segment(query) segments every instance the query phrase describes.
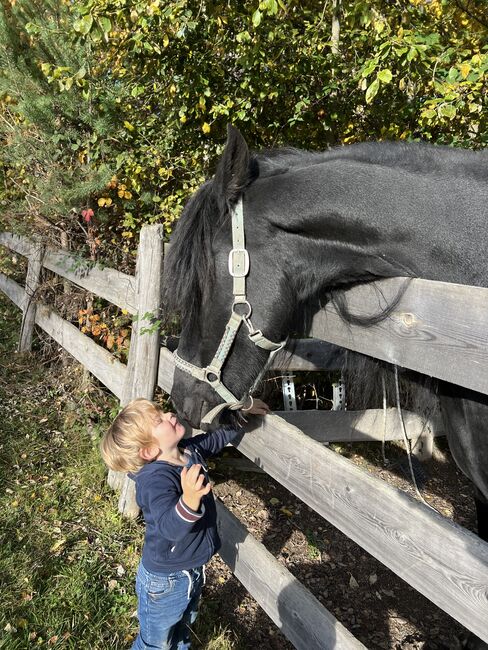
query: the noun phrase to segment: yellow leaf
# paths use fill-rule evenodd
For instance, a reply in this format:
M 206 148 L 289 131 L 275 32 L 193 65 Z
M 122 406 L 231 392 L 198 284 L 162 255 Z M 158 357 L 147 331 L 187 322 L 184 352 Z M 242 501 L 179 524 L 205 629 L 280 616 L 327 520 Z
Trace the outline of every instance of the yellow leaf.
M 184 115 L 183 114 L 180 118 L 180 122 L 183 124 L 186 123 L 187 119 L 188 118 Z
M 289 517 L 293 516 L 293 513 L 288 509 L 284 507 L 283 506 L 280 510 L 282 513 Z
M 125 191 L 124 194 L 124 198 L 127 199 L 131 199 L 132 197 L 132 196 L 131 192 L 127 191 Z
M 132 132 L 135 128 L 130 122 L 126 121 L 124 121 L 124 125 L 126 129 Z
M 60 548 L 66 543 L 66 539 L 62 538 L 56 542 L 55 543 L 50 549 L 51 552 L 55 552 L 56 551 Z
M 167 34 L 165 34 L 163 38 L 163 46 L 166 48 L 169 44 L 169 38 Z
M 98 203 L 99 207 L 103 207 L 105 205 L 106 201 L 107 200 L 103 197 L 102 197 L 98 199 Z
M 209 124 L 205 122 L 202 126 L 202 131 L 206 134 L 210 133 L 211 129 L 211 128 Z
M 460 68 L 461 74 L 463 79 L 466 79 L 469 74 L 471 70 L 471 67 L 469 63 L 463 63 L 459 66 Z

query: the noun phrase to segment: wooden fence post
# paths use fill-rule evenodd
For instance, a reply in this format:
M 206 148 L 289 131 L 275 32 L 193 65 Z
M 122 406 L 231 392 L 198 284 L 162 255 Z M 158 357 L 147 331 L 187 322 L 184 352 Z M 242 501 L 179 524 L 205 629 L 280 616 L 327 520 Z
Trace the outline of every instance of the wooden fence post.
M 121 401 L 122 407 L 136 397 L 153 398 L 157 380 L 159 361 L 159 321 L 161 302 L 161 284 L 164 229 L 162 225 L 144 226 L 141 231 L 136 267 L 136 302 L 137 312 L 133 321 L 127 376 Z M 139 510 L 135 498 L 135 483 L 123 473 L 109 472 L 109 484 L 115 488 L 121 486 L 121 492 L 119 502 L 119 511 L 128 517 L 137 517 Z
M 28 257 L 28 265 L 26 277 L 24 298 L 22 308 L 23 313 L 18 351 L 23 352 L 31 351 L 36 312 L 35 294 L 39 285 L 43 257 L 44 255 L 44 246 L 39 243 L 34 243 Z

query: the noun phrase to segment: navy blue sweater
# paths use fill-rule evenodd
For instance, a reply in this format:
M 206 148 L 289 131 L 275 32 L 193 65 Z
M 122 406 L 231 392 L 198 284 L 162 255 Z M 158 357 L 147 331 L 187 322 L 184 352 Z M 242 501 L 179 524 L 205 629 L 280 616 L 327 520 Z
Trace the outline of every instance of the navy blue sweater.
M 144 567 L 149 571 L 155 573 L 167 573 L 197 567 L 207 562 L 221 546 L 217 530 L 215 501 L 211 492 L 203 497 L 198 512 L 192 510 L 182 501 L 181 474 L 183 467 L 161 460 L 157 460 L 144 465 L 137 473 L 129 475 L 136 481 L 136 499 L 145 519 L 146 528 L 142 559 Z M 204 459 L 217 453 L 238 434 L 235 429 L 219 429 L 213 432 L 181 440 L 179 444 L 190 457 L 190 464 L 200 463 L 208 482 L 208 471 Z

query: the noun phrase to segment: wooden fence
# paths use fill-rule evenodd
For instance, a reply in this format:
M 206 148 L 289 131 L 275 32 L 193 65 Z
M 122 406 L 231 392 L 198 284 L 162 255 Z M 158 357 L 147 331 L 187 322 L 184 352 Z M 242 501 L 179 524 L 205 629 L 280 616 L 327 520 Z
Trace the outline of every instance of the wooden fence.
M 448 520 L 406 494 L 369 475 L 321 443 L 332 440 L 381 439 L 382 414 L 376 411 L 354 412 L 302 412 L 268 416 L 235 445 L 248 458 L 476 635 L 488 642 L 488 545 L 475 535 Z M 141 334 L 145 316 L 159 309 L 157 280 L 161 270 L 162 233 L 160 226 L 148 226 L 142 230 L 135 277 L 90 264 L 82 264 L 70 255 L 54 250 L 44 250 L 16 236 L 0 232 L 0 243 L 29 258 L 28 280 L 25 289 L 0 273 L 0 289 L 23 310 L 23 338 L 28 341 L 34 321 L 124 402 L 136 395 L 151 397 L 155 383 L 170 394 L 174 370 L 173 355 L 165 348 L 159 348 L 157 332 Z M 314 320 L 313 333 L 334 343 L 484 392 L 488 392 L 488 373 L 484 371 L 488 347 L 488 290 L 413 279 L 401 303 L 387 321 L 366 330 L 344 325 L 330 306 Z M 220 554 L 243 584 L 296 647 L 302 650 L 363 647 L 219 502 L 218 509 L 223 546 Z M 41 265 L 138 316 L 134 329 L 127 367 L 33 296 Z M 356 313 L 375 312 L 379 295 L 394 295 L 400 279 L 381 281 L 381 292 L 362 287 L 349 291 L 350 304 Z M 288 369 L 320 368 L 324 344 L 301 342 L 294 354 L 287 357 Z M 132 511 L 131 482 L 126 481 L 120 497 L 121 510 Z M 394 412 L 389 412 L 389 438 L 401 437 Z M 412 429 L 420 426 L 414 415 L 409 416 Z

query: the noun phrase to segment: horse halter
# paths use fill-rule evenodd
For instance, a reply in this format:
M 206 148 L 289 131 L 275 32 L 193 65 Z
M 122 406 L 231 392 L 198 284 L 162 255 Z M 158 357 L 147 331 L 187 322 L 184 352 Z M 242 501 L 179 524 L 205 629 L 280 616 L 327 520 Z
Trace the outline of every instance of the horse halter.
M 243 214 L 243 202 L 241 197 L 231 214 L 232 222 L 232 241 L 233 247 L 229 254 L 228 263 L 228 270 L 233 279 L 233 299 L 232 313 L 226 325 L 225 330 L 213 359 L 205 368 L 201 368 L 181 358 L 176 350 L 173 354 L 176 367 L 197 379 L 207 383 L 224 399 L 224 403 L 217 406 L 206 414 L 201 423 L 210 424 L 216 415 L 225 408 L 236 410 L 241 408 L 244 404 L 243 400 L 238 400 L 233 394 L 223 383 L 221 379 L 222 368 L 229 355 L 230 349 L 242 324 L 246 325 L 249 331 L 248 337 L 255 345 L 271 352 L 263 372 L 276 353 L 284 347 L 286 340 L 279 343 L 275 343 L 266 338 L 261 331 L 254 328 L 250 319 L 252 308 L 246 296 L 246 277 L 249 273 L 250 261 L 248 252 L 245 247 L 244 219 Z M 243 305 L 247 313 L 240 315 L 236 310 L 237 305 Z

